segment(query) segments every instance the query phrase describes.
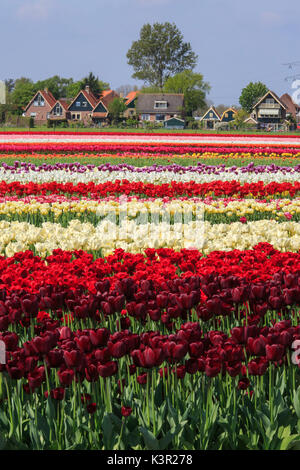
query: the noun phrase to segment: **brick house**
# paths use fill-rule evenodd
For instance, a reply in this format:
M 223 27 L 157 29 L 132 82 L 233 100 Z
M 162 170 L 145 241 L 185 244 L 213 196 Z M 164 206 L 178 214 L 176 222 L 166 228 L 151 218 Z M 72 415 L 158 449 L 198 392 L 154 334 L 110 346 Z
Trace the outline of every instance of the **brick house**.
M 136 116 L 136 105 L 139 92 L 137 91 L 132 91 L 124 98 L 125 106 L 126 104 L 126 109 L 123 114 L 123 117 L 126 118 L 135 118 Z
M 66 120 L 70 119 L 70 113 L 68 110 L 69 105 L 67 100 L 63 98 L 62 98 L 58 100 L 57 100 L 51 110 L 49 114 L 49 119 L 52 120 L 57 121 L 62 120 Z
M 223 113 L 221 117 L 221 122 L 230 122 L 234 120 L 237 113 L 237 111 L 233 108 L 227 108 Z
M 284 125 L 286 125 L 286 118 L 288 109 L 286 105 L 273 91 L 269 90 L 254 106 L 251 114 L 251 118 L 257 122 L 260 128 L 266 128 L 270 129 L 277 130 Z
M 144 93 L 140 93 L 137 98 L 136 107 L 138 116 L 140 121 L 145 122 L 149 121 L 152 122 L 163 122 L 168 119 L 172 117 L 179 117 L 183 111 L 184 105 L 184 94 L 158 93 L 150 94 Z
M 94 94 L 91 91 L 89 86 L 87 85 L 84 90 L 80 90 L 76 97 L 72 101 L 68 107 L 68 111 L 70 114 L 70 121 L 82 121 L 85 125 L 89 124 L 92 120 L 92 113 L 97 104 L 98 101 Z
M 46 123 L 50 116 L 50 113 L 54 106 L 57 100 L 54 97 L 50 91 L 46 87 L 46 89 L 38 91 L 31 100 L 28 104 L 24 110 L 23 116 L 29 117 L 33 117 L 37 124 L 42 124 Z
M 119 94 L 117 93 L 113 90 L 104 90 L 101 95 L 94 108 L 91 116 L 94 123 L 101 124 L 106 122 L 109 114 L 108 107 L 109 103 L 115 99 L 115 98 L 119 98 Z
M 294 103 L 291 96 L 287 93 L 286 93 L 280 97 L 281 102 L 285 105 L 287 109 L 286 116 L 291 116 L 298 122 L 300 122 L 300 107 L 298 104 Z
M 214 129 L 216 124 L 217 123 L 221 121 L 221 117 L 214 106 L 210 106 L 210 107 L 201 118 L 200 121 L 202 121 L 205 129 Z

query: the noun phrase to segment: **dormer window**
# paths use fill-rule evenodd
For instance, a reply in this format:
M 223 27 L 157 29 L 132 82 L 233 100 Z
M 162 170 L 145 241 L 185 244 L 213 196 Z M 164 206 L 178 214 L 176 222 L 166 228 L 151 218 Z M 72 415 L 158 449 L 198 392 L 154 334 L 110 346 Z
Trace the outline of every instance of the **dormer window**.
M 58 104 L 57 104 L 54 110 L 54 115 L 59 116 L 63 115 L 62 114 L 62 109 L 60 105 Z
M 39 94 L 34 101 L 34 106 L 45 106 L 45 102 L 43 97 Z
M 167 109 L 168 105 L 167 101 L 155 101 L 154 106 L 155 109 Z

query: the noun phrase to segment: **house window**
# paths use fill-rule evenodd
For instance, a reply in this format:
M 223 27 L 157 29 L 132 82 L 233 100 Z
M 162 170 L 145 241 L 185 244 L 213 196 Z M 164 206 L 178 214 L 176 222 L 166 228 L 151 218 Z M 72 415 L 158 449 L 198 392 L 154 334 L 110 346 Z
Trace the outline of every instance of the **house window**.
M 167 101 L 155 101 L 154 108 L 159 109 L 167 109 L 168 104 Z
M 34 106 L 45 106 L 45 102 L 43 97 L 39 94 L 35 100 L 34 101 Z
M 54 110 L 54 115 L 59 116 L 63 115 L 62 114 L 62 109 L 60 105 L 58 104 L 57 104 Z
M 213 118 L 213 112 L 210 112 L 209 115 L 210 118 Z
M 29 115 L 32 117 L 36 117 L 36 113 L 33 112 Z
M 76 101 L 76 107 L 80 107 L 81 106 L 81 102 L 80 101 Z
M 87 107 L 87 101 L 83 101 L 82 104 L 83 107 Z
M 150 119 L 150 114 L 142 114 L 141 120 L 142 119 L 144 121 L 149 121 Z
M 156 114 L 156 121 L 164 121 L 165 119 L 165 115 L 161 114 Z
M 80 114 L 77 114 L 77 119 L 80 120 Z
M 225 118 L 228 118 L 228 113 L 225 113 Z
M 272 98 L 267 98 L 266 101 L 267 104 L 274 104 L 274 99 Z
M 47 113 L 46 118 L 49 119 L 50 117 L 50 113 Z

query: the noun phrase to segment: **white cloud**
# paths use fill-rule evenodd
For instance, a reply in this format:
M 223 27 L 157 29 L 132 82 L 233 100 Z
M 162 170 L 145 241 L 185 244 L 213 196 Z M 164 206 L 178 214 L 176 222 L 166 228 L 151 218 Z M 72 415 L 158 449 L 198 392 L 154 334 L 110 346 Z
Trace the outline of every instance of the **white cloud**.
M 34 19 L 45 20 L 48 18 L 51 11 L 53 7 L 53 0 L 23 0 L 22 3 L 17 10 L 17 16 L 22 19 Z

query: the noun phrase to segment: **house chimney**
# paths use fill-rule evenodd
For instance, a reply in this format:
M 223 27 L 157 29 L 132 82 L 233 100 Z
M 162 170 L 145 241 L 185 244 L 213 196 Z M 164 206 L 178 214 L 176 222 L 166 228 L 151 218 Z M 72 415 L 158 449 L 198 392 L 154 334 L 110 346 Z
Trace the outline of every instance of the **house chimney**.
M 48 92 L 49 91 L 47 87 L 45 88 L 44 89 L 44 90 L 47 94 Z
M 90 91 L 90 86 L 88 85 L 85 86 L 85 90 L 89 95 Z
M 123 92 L 120 92 L 119 95 L 120 98 L 123 98 L 124 96 Z

